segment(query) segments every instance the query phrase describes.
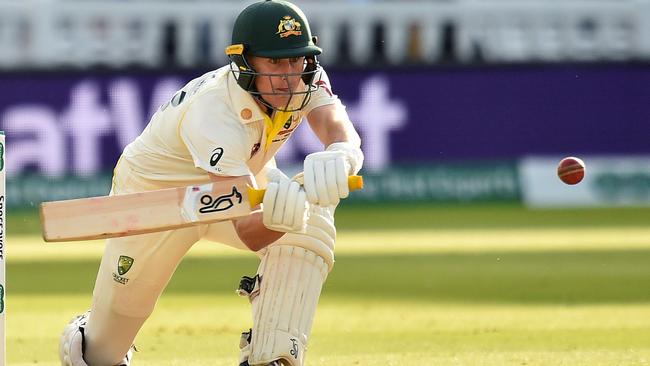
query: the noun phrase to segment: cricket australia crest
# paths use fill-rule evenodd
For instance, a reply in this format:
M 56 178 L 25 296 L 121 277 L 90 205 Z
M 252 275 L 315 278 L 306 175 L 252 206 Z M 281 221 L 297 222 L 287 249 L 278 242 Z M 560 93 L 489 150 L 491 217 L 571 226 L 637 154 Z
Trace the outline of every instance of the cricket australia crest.
M 118 271 L 119 275 L 123 275 L 127 273 L 130 269 L 134 261 L 134 259 L 130 257 L 126 256 L 120 256 L 118 260 Z
M 129 279 L 122 276 L 129 271 L 132 266 L 134 262 L 133 258 L 127 256 L 121 255 L 118 260 L 117 269 L 117 273 L 113 272 L 112 275 L 115 282 L 125 285 L 128 283 Z
M 278 30 L 276 34 L 279 34 L 281 38 L 285 38 L 292 35 L 300 36 L 302 33 L 301 29 L 302 25 L 292 17 L 286 14 L 280 21 L 278 26 Z

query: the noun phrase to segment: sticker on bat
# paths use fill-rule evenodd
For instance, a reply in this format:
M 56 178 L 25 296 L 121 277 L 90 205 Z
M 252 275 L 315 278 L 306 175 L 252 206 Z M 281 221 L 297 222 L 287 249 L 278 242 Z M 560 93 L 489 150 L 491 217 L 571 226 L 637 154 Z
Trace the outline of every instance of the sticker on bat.
M 227 195 L 223 195 L 214 199 L 208 194 L 203 195 L 200 199 L 200 201 L 203 206 L 199 210 L 200 213 L 210 213 L 228 210 L 235 205 L 234 200 L 237 200 L 236 204 L 241 204 L 242 200 L 242 195 L 238 192 L 236 187 L 233 185 L 231 193 Z

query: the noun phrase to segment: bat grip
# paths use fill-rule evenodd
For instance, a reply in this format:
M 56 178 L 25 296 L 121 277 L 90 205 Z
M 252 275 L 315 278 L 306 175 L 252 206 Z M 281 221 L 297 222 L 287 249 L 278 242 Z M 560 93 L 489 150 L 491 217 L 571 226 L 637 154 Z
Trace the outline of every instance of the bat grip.
M 264 189 L 256 189 L 248 186 L 248 194 L 249 200 L 251 207 L 255 206 L 262 203 L 264 195 L 266 190 Z M 348 187 L 350 191 L 354 191 L 359 190 L 363 188 L 363 177 L 358 175 L 353 175 L 348 177 Z

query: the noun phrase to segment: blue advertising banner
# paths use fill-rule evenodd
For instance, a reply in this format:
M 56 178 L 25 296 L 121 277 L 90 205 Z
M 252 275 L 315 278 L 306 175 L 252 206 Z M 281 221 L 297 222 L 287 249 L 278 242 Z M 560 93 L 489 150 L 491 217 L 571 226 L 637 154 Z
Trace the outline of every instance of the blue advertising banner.
M 486 196 L 516 198 L 519 191 L 514 161 L 524 156 L 537 155 L 642 155 L 650 152 L 650 66 L 601 65 L 597 66 L 541 66 L 535 67 L 366 70 L 362 69 L 328 70 L 334 91 L 340 96 L 363 139 L 363 147 L 366 157 L 363 173 L 376 178 L 374 187 L 396 187 L 395 167 L 417 165 L 425 168 L 413 172 L 423 188 L 416 197 L 436 199 L 456 196 L 453 192 L 431 191 L 428 187 L 448 187 L 464 162 L 502 162 L 509 166 L 508 181 L 487 184 Z M 6 130 L 8 175 L 10 182 L 18 178 L 27 183 L 15 188 L 14 196 L 35 202 L 48 198 L 66 198 L 78 191 L 79 196 L 106 193 L 111 171 L 122 149 L 140 133 L 155 110 L 164 103 L 186 82 L 203 72 L 191 73 L 78 73 L 0 74 L 0 129 Z M 280 167 L 298 167 L 305 155 L 323 148 L 309 129 L 304 123 L 278 154 Z M 450 176 L 426 168 L 451 164 Z M 48 187 L 38 183 L 41 175 L 60 183 Z M 487 182 L 491 180 L 490 169 L 481 168 Z M 472 181 L 481 182 L 480 174 L 472 174 Z M 365 199 L 374 201 L 377 197 L 364 194 Z M 400 176 L 410 176 L 405 168 Z
M 335 93 L 339 94 L 363 138 L 367 171 L 379 171 L 391 164 L 457 160 L 514 159 L 524 155 L 637 154 L 650 153 L 650 67 L 603 66 L 599 67 L 554 67 L 462 69 L 402 69 L 390 71 L 334 70 L 329 71 Z M 52 176 L 71 174 L 88 175 L 111 169 L 123 147 L 135 138 L 145 126 L 150 115 L 195 74 L 46 74 L 0 75 L 0 127 L 7 133 L 8 173 L 10 177 L 33 170 Z M 290 139 L 279 155 L 279 163 L 292 164 L 302 161 L 304 154 L 322 148 L 306 126 Z

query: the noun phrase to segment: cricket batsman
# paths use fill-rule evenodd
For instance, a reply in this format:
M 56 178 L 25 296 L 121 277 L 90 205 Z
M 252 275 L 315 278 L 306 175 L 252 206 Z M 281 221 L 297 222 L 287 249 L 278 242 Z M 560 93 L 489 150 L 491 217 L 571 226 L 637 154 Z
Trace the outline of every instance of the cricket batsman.
M 112 195 L 224 181 L 236 177 L 247 176 L 252 186 L 266 187 L 262 208 L 245 217 L 225 222 L 107 240 L 95 285 L 90 311 L 76 317 L 66 326 L 60 340 L 60 360 L 64 366 L 130 366 L 134 340 L 185 253 L 201 238 L 255 252 L 261 260 L 256 276 L 242 278 L 238 292 L 251 300 L 253 318 L 252 327 L 241 336 L 239 366 L 302 366 L 320 292 L 334 261 L 335 228 L 333 214 L 339 200 L 348 196 L 347 176 L 359 173 L 363 162 L 360 139 L 338 97 L 333 93 L 327 75 L 315 58 L 323 51 L 317 46 L 304 13 L 289 1 L 267 0 L 251 4 L 239 14 L 234 25 L 231 45 L 225 49 L 231 63 L 190 81 L 156 112 L 142 134 L 125 149 L 114 170 Z M 302 121 L 304 116 L 325 150 L 305 156 L 303 179 L 290 179 L 275 167 L 274 156 Z

